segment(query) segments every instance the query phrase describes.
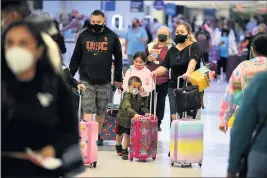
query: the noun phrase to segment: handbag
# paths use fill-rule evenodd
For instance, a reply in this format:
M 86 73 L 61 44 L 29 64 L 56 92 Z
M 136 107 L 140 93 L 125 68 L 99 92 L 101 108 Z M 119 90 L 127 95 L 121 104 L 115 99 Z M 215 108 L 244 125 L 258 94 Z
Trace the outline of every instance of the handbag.
M 192 73 L 189 77 L 192 85 L 197 85 L 199 87 L 199 91 L 201 92 L 205 90 L 208 86 L 209 88 L 210 80 L 209 76 L 210 68 L 209 64 L 206 64 L 203 59 L 203 52 L 201 52 L 200 61 L 201 64 L 202 62 L 202 67 L 200 64 L 196 65 L 200 67 Z M 191 53 L 191 46 L 190 44 L 189 51 L 189 57 Z
M 174 93 L 176 101 L 176 112 L 178 113 L 185 112 L 191 110 L 196 110 L 200 109 L 202 105 L 201 94 L 199 91 L 199 90 L 198 86 L 188 86 L 188 85 L 185 81 L 182 88 L 179 88 L 180 84 L 180 80 L 184 78 L 181 75 L 177 80 L 177 89 L 174 90 Z
M 244 153 L 241 158 L 241 167 L 238 173 L 237 177 L 240 178 L 245 178 L 247 177 L 248 165 L 248 156 L 251 149 L 253 145 L 254 144 L 257 137 L 261 130 L 264 126 L 267 119 L 267 118 L 263 118 L 258 125 L 255 130 L 252 136 L 250 143 L 247 147 L 245 152 Z

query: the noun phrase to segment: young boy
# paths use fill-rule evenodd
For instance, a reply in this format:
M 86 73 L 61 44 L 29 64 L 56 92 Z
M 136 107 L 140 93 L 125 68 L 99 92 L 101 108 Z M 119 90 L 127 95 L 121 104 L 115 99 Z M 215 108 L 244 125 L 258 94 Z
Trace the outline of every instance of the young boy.
M 145 107 L 145 103 L 140 94 L 140 90 L 142 87 L 142 83 L 140 78 L 136 76 L 132 76 L 128 81 L 128 86 L 129 90 L 125 94 L 120 106 L 120 109 L 117 116 L 118 131 L 118 135 L 120 135 L 116 137 L 116 146 L 117 154 L 122 156 L 122 159 L 127 160 L 128 160 L 128 149 L 130 142 L 130 135 L 131 119 L 137 120 L 141 115 L 145 115 L 145 113 L 148 113 L 148 109 Z M 123 144 L 123 148 L 122 150 L 121 139 L 123 133 L 124 142 Z

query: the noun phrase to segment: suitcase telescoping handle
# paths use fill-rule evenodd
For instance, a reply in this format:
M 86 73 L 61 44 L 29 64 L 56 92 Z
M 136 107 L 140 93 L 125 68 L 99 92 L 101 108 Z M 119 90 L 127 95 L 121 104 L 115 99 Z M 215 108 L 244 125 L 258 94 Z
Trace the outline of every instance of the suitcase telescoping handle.
M 184 78 L 183 76 L 179 76 L 177 79 L 177 89 L 181 88 L 180 87 L 180 81 L 183 80 L 184 80 L 185 84 L 185 86 L 188 86 L 188 84 Z
M 179 76 L 177 79 L 177 89 L 181 88 L 180 87 L 180 81 L 183 80 L 184 80 L 186 88 L 188 85 L 188 84 L 185 80 L 183 76 Z M 187 116 L 187 112 L 183 112 L 182 115 L 182 119 L 184 115 L 184 118 L 188 117 Z M 176 112 L 176 118 L 179 118 L 179 113 Z
M 153 103 L 152 99 L 153 92 L 154 90 L 154 104 L 153 108 L 154 106 L 154 111 L 153 116 L 154 114 L 154 120 L 156 117 L 156 109 L 157 99 L 156 84 L 156 79 L 157 78 L 153 79 L 153 83 L 152 84 L 154 88 L 155 89 L 151 91 L 150 96 L 150 100 L 149 104 L 150 102 L 149 106 L 150 104 L 150 109 L 149 114 L 152 114 L 152 101 Z
M 79 95 L 79 99 L 78 112 L 78 121 L 80 121 L 81 117 L 81 109 L 82 95 L 82 91 L 80 88 L 78 91 Z
M 123 88 L 117 89 L 115 87 L 114 85 L 115 90 L 113 88 L 113 93 L 111 107 L 110 113 L 112 116 L 114 103 L 114 98 L 116 90 L 118 90 L 118 93 L 119 91 L 121 95 L 120 100 L 121 103 L 123 96 L 123 89 L 121 89 Z

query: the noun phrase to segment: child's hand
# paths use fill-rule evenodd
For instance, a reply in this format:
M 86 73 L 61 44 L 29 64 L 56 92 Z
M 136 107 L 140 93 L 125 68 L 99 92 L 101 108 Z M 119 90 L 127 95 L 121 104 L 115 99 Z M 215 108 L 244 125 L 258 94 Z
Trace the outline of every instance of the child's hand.
M 140 89 L 140 92 L 144 92 L 144 88 L 142 86 Z
M 135 121 L 139 119 L 141 115 L 137 114 L 135 114 L 133 118 L 134 121 L 135 119 Z
M 154 79 L 158 77 L 156 76 L 158 76 L 156 71 L 152 71 L 151 73 L 151 77 Z
M 86 86 L 83 84 L 78 84 L 77 89 L 78 87 L 78 91 L 79 90 L 85 91 L 86 90 Z

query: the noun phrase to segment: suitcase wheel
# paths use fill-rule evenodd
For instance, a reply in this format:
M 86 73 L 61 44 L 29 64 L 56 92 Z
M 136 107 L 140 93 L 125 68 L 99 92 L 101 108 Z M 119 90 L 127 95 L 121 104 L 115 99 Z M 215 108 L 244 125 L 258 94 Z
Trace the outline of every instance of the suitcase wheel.
M 171 166 L 174 166 L 174 163 L 171 163 Z
M 181 165 L 181 168 L 184 168 L 184 165 Z
M 199 163 L 199 166 L 202 167 L 202 163 Z
M 142 162 L 146 162 L 146 159 L 142 159 Z
M 94 169 L 95 167 L 96 169 L 97 163 L 97 162 L 95 162 L 92 164 Z
M 152 159 L 155 160 L 156 158 L 156 156 L 153 156 Z
M 133 158 L 130 158 L 130 161 L 133 161 Z

